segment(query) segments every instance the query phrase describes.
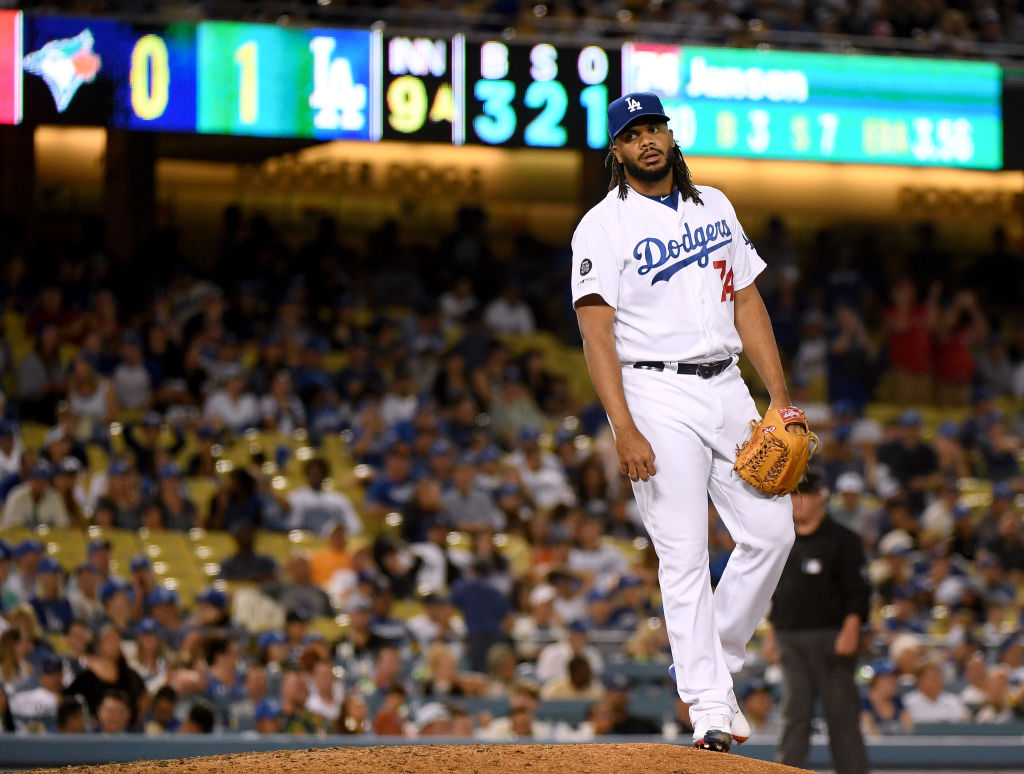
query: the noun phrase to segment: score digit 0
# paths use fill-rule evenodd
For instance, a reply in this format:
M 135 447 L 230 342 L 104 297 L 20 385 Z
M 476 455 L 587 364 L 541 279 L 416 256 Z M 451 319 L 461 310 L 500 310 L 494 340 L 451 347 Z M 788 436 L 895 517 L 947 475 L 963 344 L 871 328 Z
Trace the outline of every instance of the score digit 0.
M 168 49 L 163 39 L 156 34 L 148 34 L 141 37 L 133 48 L 130 59 L 130 97 L 132 109 L 137 117 L 143 120 L 155 120 L 161 117 L 167 108 L 169 97 L 170 74 Z

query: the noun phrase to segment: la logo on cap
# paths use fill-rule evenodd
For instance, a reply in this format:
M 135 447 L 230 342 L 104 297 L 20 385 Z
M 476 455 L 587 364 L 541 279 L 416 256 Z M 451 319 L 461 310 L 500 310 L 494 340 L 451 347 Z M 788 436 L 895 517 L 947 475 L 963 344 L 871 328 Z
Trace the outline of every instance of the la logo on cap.
M 627 98 L 626 103 L 627 107 L 630 112 L 634 112 L 638 110 L 643 109 L 641 103 L 637 100 L 633 98 Z

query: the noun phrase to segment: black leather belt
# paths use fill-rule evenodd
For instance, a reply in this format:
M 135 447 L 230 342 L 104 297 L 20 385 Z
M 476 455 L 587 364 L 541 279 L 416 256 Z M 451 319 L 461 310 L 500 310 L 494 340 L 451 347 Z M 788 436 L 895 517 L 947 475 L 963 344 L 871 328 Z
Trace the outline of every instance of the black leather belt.
M 732 359 L 728 358 L 717 362 L 696 364 L 690 363 L 679 363 L 675 365 L 676 373 L 686 375 L 696 375 L 703 379 L 708 379 L 721 373 L 732 364 Z M 665 371 L 667 366 L 671 368 L 673 364 L 660 361 L 637 361 L 631 367 L 638 369 L 654 370 L 661 372 Z

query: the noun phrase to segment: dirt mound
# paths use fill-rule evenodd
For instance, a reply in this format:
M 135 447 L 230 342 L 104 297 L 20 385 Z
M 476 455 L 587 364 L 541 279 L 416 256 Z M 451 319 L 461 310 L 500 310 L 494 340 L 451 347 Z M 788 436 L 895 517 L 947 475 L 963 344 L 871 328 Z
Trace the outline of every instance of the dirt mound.
M 668 744 L 646 744 L 480 745 L 373 746 L 250 753 L 196 758 L 63 768 L 79 774 L 243 774 L 541 774 L 598 774 L 605 771 L 614 774 L 784 774 L 804 771 L 786 766 Z

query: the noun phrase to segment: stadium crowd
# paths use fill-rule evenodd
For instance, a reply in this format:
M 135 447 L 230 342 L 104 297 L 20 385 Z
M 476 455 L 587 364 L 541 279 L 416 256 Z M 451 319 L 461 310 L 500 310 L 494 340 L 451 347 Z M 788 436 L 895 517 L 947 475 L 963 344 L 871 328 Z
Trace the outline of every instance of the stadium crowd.
M 641 30 L 657 33 L 657 29 L 684 31 L 687 37 L 702 37 L 711 42 L 741 44 L 746 38 L 770 31 L 803 34 L 855 36 L 883 41 L 913 40 L 916 50 L 959 56 L 986 56 L 985 46 L 1024 43 L 1024 7 L 1012 0 L 882 0 L 599 0 L 447 0 L 436 2 L 423 0 L 340 2 L 329 0 L 283 0 L 258 4 L 216 0 L 194 3 L 163 3 L 116 0 L 8 0 L 3 6 L 88 13 L 103 11 L 122 13 L 171 12 L 191 18 L 244 15 L 264 22 L 328 20 L 338 23 L 369 23 L 378 18 L 410 22 L 437 30 L 453 27 L 489 32 L 511 27 L 522 33 L 565 33 L 619 36 Z M 818 48 L 825 41 L 808 35 L 806 43 Z
M 616 459 L 603 414 L 587 393 L 577 351 L 535 328 L 565 328 L 564 255 L 521 238 L 516 249 L 532 249 L 550 284 L 537 285 L 530 260 L 496 262 L 483 212 L 467 211 L 437 248 L 402 249 L 388 226 L 358 244 L 341 237 L 328 218 L 308 243 L 289 247 L 265 216 L 227 210 L 216 261 L 201 265 L 175 252 L 170 234 L 151 244 L 146 261 L 122 262 L 105 250 L 95 222 L 51 240 L 8 221 L 0 231 L 3 408 L 0 426 L 0 728 L 4 732 L 211 732 L 470 736 L 485 739 L 688 733 L 685 707 L 673 697 L 653 552 Z M 832 490 L 829 514 L 861 535 L 869 557 L 874 609 L 863 643 L 864 724 L 872 734 L 903 733 L 924 722 L 1007 723 L 1024 715 L 1024 639 L 1019 589 L 1024 581 L 1024 523 L 1020 512 L 1024 330 L 1011 314 L 1021 263 L 1000 232 L 978 266 L 1001 267 L 998 284 L 984 271 L 954 279 L 928 226 L 877 282 L 852 245 L 819 275 L 775 219 L 758 242 L 769 265 L 763 289 L 791 377 L 794 396 L 823 440 L 816 463 Z M 147 552 L 116 562 L 119 539 L 231 534 L 230 550 L 207 568 L 204 589 L 181 589 Z M 779 730 L 779 668 L 758 636 L 737 690 L 757 734 Z M 711 576 L 719 578 L 733 545 L 709 505 Z M 412 283 L 383 283 L 371 256 L 387 254 L 413 267 Z M 85 557 L 68 567 L 53 548 L 54 535 L 81 534 Z M 275 533 L 304 548 L 275 556 L 257 548 Z

